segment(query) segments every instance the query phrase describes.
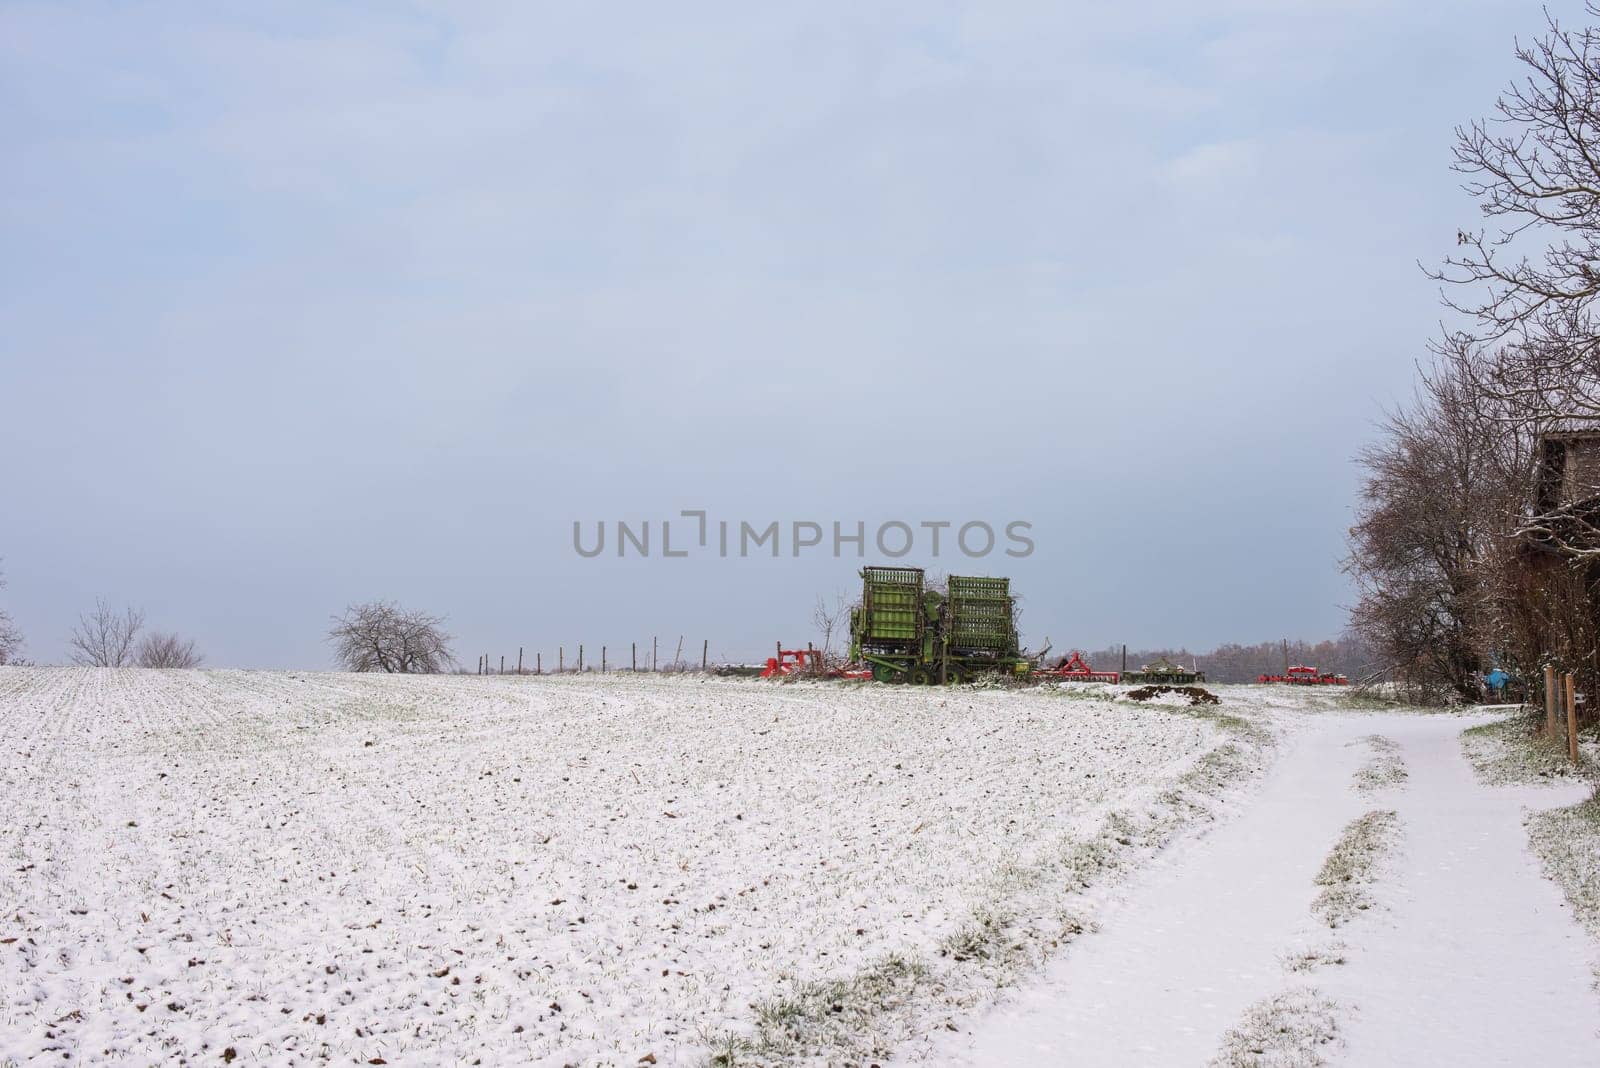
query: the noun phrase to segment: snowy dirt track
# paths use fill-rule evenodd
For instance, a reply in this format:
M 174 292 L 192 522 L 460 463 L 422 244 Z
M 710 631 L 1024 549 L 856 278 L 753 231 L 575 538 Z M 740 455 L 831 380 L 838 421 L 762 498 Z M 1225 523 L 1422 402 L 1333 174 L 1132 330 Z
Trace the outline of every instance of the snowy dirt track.
M 1051 693 L 764 684 L 706 679 L 390 677 L 305 673 L 0 668 L 0 1063 L 396 1063 L 698 1064 L 752 1029 L 757 1007 L 818 980 L 850 976 L 880 960 L 937 960 L 1005 903 L 1007 925 L 1053 917 L 1060 900 L 1046 893 L 999 903 L 994 895 L 1117 812 L 1182 801 L 1177 791 L 1228 745 L 1227 733 L 1201 715 Z M 939 1026 L 943 982 L 911 1029 Z
M 1158 857 L 1104 914 L 1105 928 L 1054 961 L 1039 980 L 1004 998 L 995 1012 L 937 1040 L 927 1054 L 930 1062 L 975 1065 L 1506 1065 L 1584 1066 L 1600 1064 L 1600 995 L 1596 995 L 1595 948 L 1529 849 L 1524 812 L 1573 803 L 1587 792 L 1586 785 L 1489 786 L 1477 780 L 1461 749 L 1462 728 L 1497 717 L 1405 714 L 1311 715 L 1288 724 L 1279 759 L 1249 807 L 1229 823 Z

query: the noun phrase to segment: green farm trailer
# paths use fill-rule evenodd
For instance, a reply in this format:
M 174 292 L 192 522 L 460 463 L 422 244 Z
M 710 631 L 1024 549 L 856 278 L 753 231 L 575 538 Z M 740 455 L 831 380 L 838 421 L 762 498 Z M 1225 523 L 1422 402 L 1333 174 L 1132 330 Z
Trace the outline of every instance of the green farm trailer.
M 861 572 L 863 583 L 861 603 L 851 613 L 851 659 L 869 666 L 876 681 L 920 684 L 959 683 L 986 671 L 1025 676 L 1032 665 L 1021 656 L 1015 621 L 1014 601 L 1006 578 L 949 576 L 944 592 L 926 588 L 923 569 L 907 567 L 866 567 Z

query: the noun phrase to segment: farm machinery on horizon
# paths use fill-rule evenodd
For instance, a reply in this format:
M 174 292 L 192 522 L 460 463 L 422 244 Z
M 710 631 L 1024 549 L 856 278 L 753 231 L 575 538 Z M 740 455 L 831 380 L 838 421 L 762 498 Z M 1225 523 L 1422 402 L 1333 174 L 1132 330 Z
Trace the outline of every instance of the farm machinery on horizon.
M 1303 665 L 1295 665 L 1286 668 L 1284 674 L 1262 674 L 1257 677 L 1257 683 L 1273 683 L 1299 685 L 1348 685 L 1348 678 L 1342 674 L 1320 672 L 1315 667 Z
M 1122 671 L 1096 671 L 1077 649 L 1048 666 L 1041 662 L 1050 645 L 1036 654 L 1022 650 L 1016 619 L 1016 602 L 1007 577 L 950 576 L 939 586 L 929 582 L 923 568 L 906 566 L 869 566 L 861 569 L 861 600 L 849 610 L 849 652 L 841 661 L 810 645 L 803 649 L 784 649 L 780 642 L 759 673 L 762 678 L 776 679 L 797 676 L 925 685 L 963 683 L 984 675 L 1035 682 L 1082 682 L 1187 687 L 1207 680 L 1196 664 L 1187 667 L 1163 656 L 1130 672 L 1124 646 Z M 1259 675 L 1256 682 L 1301 685 L 1348 685 L 1347 677 L 1296 664 L 1280 675 Z
M 948 576 L 944 591 L 927 587 L 922 568 L 873 566 L 862 569 L 863 588 L 861 602 L 850 613 L 850 661 L 863 665 L 875 681 L 915 684 L 959 683 L 986 672 L 1026 678 L 1034 666 L 1021 652 L 1015 618 L 1015 604 L 1007 578 Z
M 1183 686 L 1206 682 L 1205 674 L 1197 668 L 1185 668 L 1164 656 L 1152 663 L 1141 666 L 1140 671 L 1123 673 L 1122 681 L 1135 684 Z

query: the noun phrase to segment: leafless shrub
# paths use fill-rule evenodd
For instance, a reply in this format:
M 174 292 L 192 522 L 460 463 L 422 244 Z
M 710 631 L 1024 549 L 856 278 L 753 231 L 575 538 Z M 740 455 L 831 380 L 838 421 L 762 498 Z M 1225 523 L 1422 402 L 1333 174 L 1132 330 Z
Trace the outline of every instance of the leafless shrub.
M 136 640 L 144 622 L 143 611 L 128 606 L 119 614 L 103 599 L 97 599 L 95 608 L 92 612 L 81 615 L 70 636 L 70 658 L 73 663 L 84 666 L 107 667 L 123 667 L 132 664 Z
M 147 635 L 139 644 L 136 656 L 138 666 L 148 668 L 175 669 L 191 669 L 200 666 L 204 658 L 195 649 L 193 640 L 186 640 L 173 633 L 158 632 Z
M 4 609 L 0 607 L 0 665 L 16 663 L 20 657 L 23 641 L 22 633 Z M 3 573 L 0 571 L 0 589 L 4 588 L 6 584 Z
M 452 637 L 442 630 L 443 618 L 420 612 L 404 610 L 393 602 L 373 601 L 350 606 L 341 616 L 336 617 L 327 639 L 334 644 L 336 659 L 345 670 L 357 672 L 418 673 L 438 673 L 448 670 L 455 661 L 449 646 Z

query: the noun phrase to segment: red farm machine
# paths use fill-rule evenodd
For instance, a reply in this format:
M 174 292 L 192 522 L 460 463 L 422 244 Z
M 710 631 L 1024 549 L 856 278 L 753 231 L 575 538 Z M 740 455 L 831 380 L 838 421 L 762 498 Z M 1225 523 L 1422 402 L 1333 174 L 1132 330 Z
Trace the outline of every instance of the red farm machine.
M 778 656 L 767 658 L 760 674 L 760 678 L 780 678 L 793 675 L 811 675 L 821 678 L 839 678 L 862 679 L 871 677 L 870 671 L 851 671 L 836 667 L 830 668 L 826 666 L 822 650 L 811 648 L 790 650 L 779 647 L 775 650 Z
M 760 675 L 762 679 L 809 673 L 821 674 L 823 670 L 822 652 L 813 648 L 788 650 L 780 648 L 776 649 L 778 656 L 767 658 Z
M 1079 651 L 1074 650 L 1069 658 L 1064 658 L 1062 662 L 1054 668 L 1040 668 L 1030 672 L 1033 678 L 1043 681 L 1082 681 L 1116 683 L 1120 680 L 1120 672 L 1096 672 L 1083 658 Z
M 1300 685 L 1349 685 L 1346 675 L 1331 673 L 1320 673 L 1317 668 L 1304 665 L 1295 665 L 1287 668 L 1284 674 L 1260 674 L 1257 679 L 1258 683 L 1270 683 Z

